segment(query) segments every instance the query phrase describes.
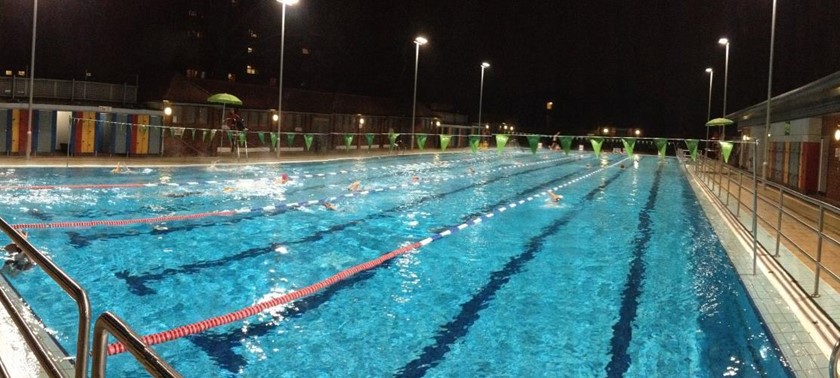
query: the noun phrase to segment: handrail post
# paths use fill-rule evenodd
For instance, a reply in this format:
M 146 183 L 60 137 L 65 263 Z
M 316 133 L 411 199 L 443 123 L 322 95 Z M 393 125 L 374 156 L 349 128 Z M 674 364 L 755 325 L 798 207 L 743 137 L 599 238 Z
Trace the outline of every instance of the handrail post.
M 829 378 L 837 378 L 837 367 L 836 367 L 838 360 L 838 356 L 840 356 L 840 339 L 834 344 L 831 352 L 829 362 Z
M 34 262 L 76 302 L 79 314 L 78 331 L 77 336 L 75 364 L 75 378 L 86 378 L 89 346 L 90 314 L 90 303 L 86 291 L 55 264 L 52 260 L 47 258 L 39 251 L 35 247 L 4 219 L 0 218 L 0 231 L 4 232 L 23 252 L 28 258 Z
M 743 172 L 739 171 L 738 180 L 738 190 L 737 197 L 736 218 L 739 217 L 741 204 L 742 204 L 741 199 L 742 190 L 743 182 Z
M 778 211 L 778 215 L 776 229 L 777 233 L 776 238 L 775 248 L 775 252 L 774 256 L 779 258 L 780 254 L 780 245 L 781 233 L 782 221 L 784 204 L 784 191 L 781 189 L 779 189 Z
M 755 275 L 757 271 L 757 258 L 758 252 L 757 243 L 757 229 L 758 231 L 757 222 L 758 217 L 757 200 L 758 196 L 757 191 L 757 187 L 756 160 L 758 159 L 753 159 L 753 217 L 752 221 L 753 241 L 753 275 Z M 753 143 L 753 156 L 756 156 L 757 141 Z
M 820 275 L 822 268 L 822 263 L 821 259 L 822 251 L 822 244 L 824 228 L 824 216 L 825 212 L 822 203 L 819 206 L 819 218 L 818 222 L 817 243 L 817 254 L 816 259 L 815 274 L 814 291 L 812 297 L 816 298 L 820 296 L 819 291 L 819 287 Z
M 725 167 L 727 171 L 726 180 L 726 188 L 725 193 L 726 191 L 725 207 L 729 208 L 730 188 L 731 179 L 730 177 L 731 173 L 731 169 L 722 164 L 722 171 L 724 167 Z M 723 176 L 721 176 L 721 180 L 723 180 Z
M 156 351 L 143 342 L 141 337 L 137 334 L 117 316 L 109 312 L 103 312 L 96 321 L 94 327 L 92 374 L 92 378 L 104 378 L 106 371 L 106 357 L 108 334 L 112 335 L 125 346 L 126 350 L 130 352 L 152 377 L 177 378 L 182 376 L 159 356 Z

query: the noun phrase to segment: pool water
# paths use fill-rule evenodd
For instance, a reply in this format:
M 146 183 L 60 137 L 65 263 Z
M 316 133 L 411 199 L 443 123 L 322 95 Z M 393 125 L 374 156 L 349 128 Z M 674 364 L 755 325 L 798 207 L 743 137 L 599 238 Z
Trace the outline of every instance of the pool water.
M 153 347 L 186 377 L 430 376 L 792 376 L 703 213 L 677 160 L 645 156 L 536 153 L 512 150 L 504 152 L 434 154 L 297 164 L 135 169 L 127 174 L 111 174 L 109 168 L 7 170 L 0 191 L 0 214 L 12 224 L 35 226 L 50 224 L 61 227 L 28 229 L 31 241 L 88 290 L 94 314 L 113 311 L 143 336 L 222 315 L 295 291 L 394 250 L 426 239 L 422 246 L 302 299 L 236 322 Z M 74 354 L 77 316 L 74 304 L 37 269 L 9 278 L 65 349 Z M 115 376 L 145 376 L 141 367 L 127 354 L 108 357 L 108 374 Z M 565 196 L 561 202 L 549 201 L 545 192 L 551 189 Z M 363 192 L 347 191 L 348 184 L 359 180 Z M 188 215 L 190 219 L 162 221 L 157 218 Z M 334 212 L 322 206 L 323 200 L 338 205 Z M 276 179 L 285 172 L 291 180 L 283 185 Z

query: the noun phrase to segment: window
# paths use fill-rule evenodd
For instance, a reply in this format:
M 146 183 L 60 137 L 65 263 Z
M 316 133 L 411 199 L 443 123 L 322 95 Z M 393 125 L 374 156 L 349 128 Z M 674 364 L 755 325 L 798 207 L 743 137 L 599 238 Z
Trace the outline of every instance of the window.
M 304 55 L 308 55 L 310 54 L 310 50 L 307 48 L 302 48 L 301 53 Z
M 232 73 L 228 73 L 227 76 L 227 80 L 230 82 L 235 82 L 236 80 L 236 75 Z
M 254 38 L 254 39 L 258 38 L 258 34 L 252 29 L 249 29 L 248 34 L 250 38 Z
M 257 69 L 250 65 L 247 65 L 246 68 L 246 73 L 250 75 L 254 75 L 257 74 Z
M 25 77 L 26 76 L 26 72 L 22 70 L 19 70 L 17 74 L 21 77 Z
M 194 69 L 188 69 L 187 68 L 186 73 L 187 78 L 197 78 L 199 73 L 198 70 Z
M 254 51 L 252 47 L 247 47 L 247 50 L 246 50 L 248 54 L 254 53 L 252 52 Z
M 198 12 L 196 10 L 192 10 L 192 9 L 188 11 L 188 15 L 191 17 L 196 17 L 198 16 Z
M 5 70 L 5 75 L 7 76 L 11 76 L 13 75 L 13 71 L 11 70 Z

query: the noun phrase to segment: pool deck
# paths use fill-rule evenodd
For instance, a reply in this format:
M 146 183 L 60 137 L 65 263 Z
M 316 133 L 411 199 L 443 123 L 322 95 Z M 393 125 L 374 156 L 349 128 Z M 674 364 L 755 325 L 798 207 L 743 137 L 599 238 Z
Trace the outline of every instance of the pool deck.
M 763 318 L 794 373 L 801 377 L 828 377 L 828 359 L 833 345 L 840 333 L 829 317 L 840 317 L 840 295 L 828 285 L 823 285 L 818 302 L 802 289 L 796 277 L 810 269 L 800 263 L 802 271 L 798 272 L 799 266 L 792 263 L 799 260 L 783 245 L 780 249 L 781 259 L 785 261 L 788 272 L 783 271 L 771 254 L 760 248 L 754 257 L 751 234 L 738 224 L 739 220 L 726 209 L 726 205 L 715 200 L 690 173 L 688 177 L 700 202 Z M 128 167 L 185 165 L 204 166 L 214 163 L 218 165 L 251 164 L 278 164 L 296 162 L 395 156 L 387 150 L 351 151 L 328 154 L 284 152 L 279 159 L 272 153 L 251 154 L 247 159 L 229 154 L 211 157 L 136 157 L 128 158 L 120 156 L 102 157 L 62 157 L 58 156 L 25 158 L 21 157 L 0 156 L 0 168 L 41 167 L 113 167 L 119 162 Z M 21 345 L 22 341 L 5 310 L 0 310 L 0 362 L 8 371 L 10 377 L 42 377 L 44 372 L 20 371 L 22 366 L 29 366 L 35 357 Z M 773 245 L 775 238 L 759 227 L 759 240 L 765 245 Z M 816 248 L 816 240 L 804 237 L 795 242 L 804 248 Z M 748 215 L 741 211 L 740 222 L 749 225 Z M 470 149 L 448 149 L 446 152 L 464 152 Z M 440 153 L 428 149 L 425 153 Z M 765 209 L 759 206 L 759 211 L 764 214 Z

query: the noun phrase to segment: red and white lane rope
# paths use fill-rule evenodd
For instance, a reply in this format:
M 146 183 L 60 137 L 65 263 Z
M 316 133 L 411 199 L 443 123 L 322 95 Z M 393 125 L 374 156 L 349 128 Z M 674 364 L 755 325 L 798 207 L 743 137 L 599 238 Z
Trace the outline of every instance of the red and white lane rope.
M 296 202 L 287 202 L 269 205 L 259 208 L 248 208 L 199 213 L 195 214 L 175 215 L 134 219 L 112 220 L 72 221 L 45 223 L 28 223 L 11 225 L 17 229 L 43 229 L 66 228 L 86 228 L 98 226 L 123 226 L 137 224 L 187 220 L 211 217 L 222 217 L 257 212 L 273 213 L 277 211 L 290 208 L 311 206 L 326 202 L 336 201 L 339 197 L 333 197 Z M 344 194 L 346 198 L 357 196 L 366 195 L 372 192 L 382 192 L 388 190 L 394 190 L 406 188 L 413 184 L 404 183 L 400 185 L 394 185 Z M 523 163 L 484 171 L 488 173 L 505 169 L 519 168 L 532 165 L 549 163 L 561 160 L 569 159 L 569 157 L 557 158 L 529 163 Z M 462 176 L 455 176 L 446 178 L 429 180 L 433 182 L 444 182 Z
M 149 345 L 154 345 L 202 332 L 208 329 L 217 327 L 241 320 L 277 306 L 284 305 L 317 292 L 349 278 L 361 272 L 375 268 L 394 258 L 429 244 L 440 239 L 482 222 L 517 206 L 541 197 L 549 191 L 556 191 L 620 163 L 618 162 L 609 166 L 603 167 L 587 174 L 576 178 L 546 191 L 497 208 L 492 211 L 476 217 L 466 222 L 434 234 L 422 240 L 404 246 L 382 255 L 375 259 L 351 267 L 320 281 L 293 292 L 226 314 L 142 337 L 143 342 Z M 119 354 L 125 352 L 125 348 L 121 342 L 109 344 L 107 349 L 108 355 Z

